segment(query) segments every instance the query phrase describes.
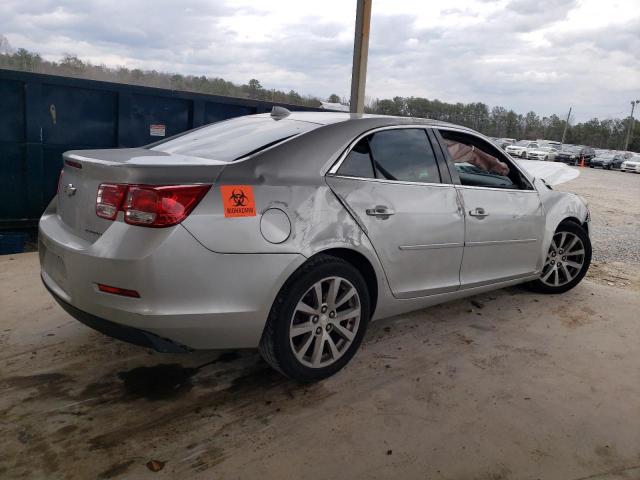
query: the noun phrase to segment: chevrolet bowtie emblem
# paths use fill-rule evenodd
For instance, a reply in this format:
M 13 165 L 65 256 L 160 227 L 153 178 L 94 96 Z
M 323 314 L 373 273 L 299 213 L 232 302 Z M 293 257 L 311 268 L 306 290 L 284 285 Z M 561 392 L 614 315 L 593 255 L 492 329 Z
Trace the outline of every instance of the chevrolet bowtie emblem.
M 64 187 L 64 192 L 70 197 L 76 194 L 77 189 L 72 183 L 68 184 Z

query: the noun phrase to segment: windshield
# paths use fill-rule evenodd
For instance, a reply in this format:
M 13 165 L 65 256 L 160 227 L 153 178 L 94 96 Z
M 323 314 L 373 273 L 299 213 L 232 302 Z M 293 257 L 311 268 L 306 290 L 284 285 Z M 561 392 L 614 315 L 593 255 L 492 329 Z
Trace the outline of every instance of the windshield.
M 212 124 L 149 146 L 151 150 L 230 162 L 257 152 L 291 137 L 314 129 L 321 126 L 313 123 L 284 119 L 276 121 L 270 117 L 238 117 L 233 119 Z
M 515 146 L 528 146 L 530 142 L 530 141 L 525 140 L 521 140 L 516 143 L 515 142 Z

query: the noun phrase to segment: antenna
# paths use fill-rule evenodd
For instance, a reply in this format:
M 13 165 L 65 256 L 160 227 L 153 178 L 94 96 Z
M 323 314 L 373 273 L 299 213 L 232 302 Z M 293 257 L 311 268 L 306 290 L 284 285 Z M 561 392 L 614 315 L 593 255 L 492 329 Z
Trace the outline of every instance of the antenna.
M 273 106 L 270 116 L 275 120 L 280 120 L 289 116 L 291 113 L 289 110 L 283 107 L 279 106 Z

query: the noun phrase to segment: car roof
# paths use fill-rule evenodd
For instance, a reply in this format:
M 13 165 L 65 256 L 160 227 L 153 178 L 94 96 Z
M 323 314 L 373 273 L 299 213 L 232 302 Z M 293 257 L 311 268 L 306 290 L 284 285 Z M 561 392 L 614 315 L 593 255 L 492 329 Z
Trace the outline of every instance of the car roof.
M 343 122 L 350 122 L 365 121 L 371 119 L 377 119 L 377 123 L 389 125 L 416 124 L 431 126 L 450 127 L 460 129 L 466 129 L 466 127 L 436 120 L 417 117 L 396 116 L 373 114 L 358 114 L 342 112 L 326 112 L 304 111 L 292 111 L 286 118 L 289 120 L 309 122 L 324 125 L 328 125 Z M 255 117 L 270 117 L 271 113 L 256 114 Z

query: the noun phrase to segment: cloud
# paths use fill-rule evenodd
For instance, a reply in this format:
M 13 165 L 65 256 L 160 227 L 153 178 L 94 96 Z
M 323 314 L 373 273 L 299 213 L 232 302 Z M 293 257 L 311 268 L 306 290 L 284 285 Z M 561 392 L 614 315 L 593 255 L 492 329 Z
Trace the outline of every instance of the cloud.
M 629 99 L 637 95 L 640 79 L 640 16 L 635 0 L 612 0 L 612 4 L 594 0 L 449 0 L 443 5 L 417 0 L 377 0 L 373 6 L 367 91 L 368 97 L 421 96 L 452 102 L 479 102 L 504 106 L 523 113 L 532 109 L 542 114 L 563 113 L 573 104 L 577 120 L 598 116 L 623 116 Z M 57 60 L 65 53 L 72 53 L 96 63 L 220 77 L 240 83 L 257 77 L 266 88 L 294 89 L 301 93 L 326 97 L 331 93 L 348 96 L 350 81 L 355 1 L 333 0 L 300 3 L 289 0 L 254 1 L 160 0 L 98 2 L 86 0 L 4 0 L 0 5 L 0 34 L 6 36 L 14 47 L 23 47 L 40 53 L 47 59 Z

